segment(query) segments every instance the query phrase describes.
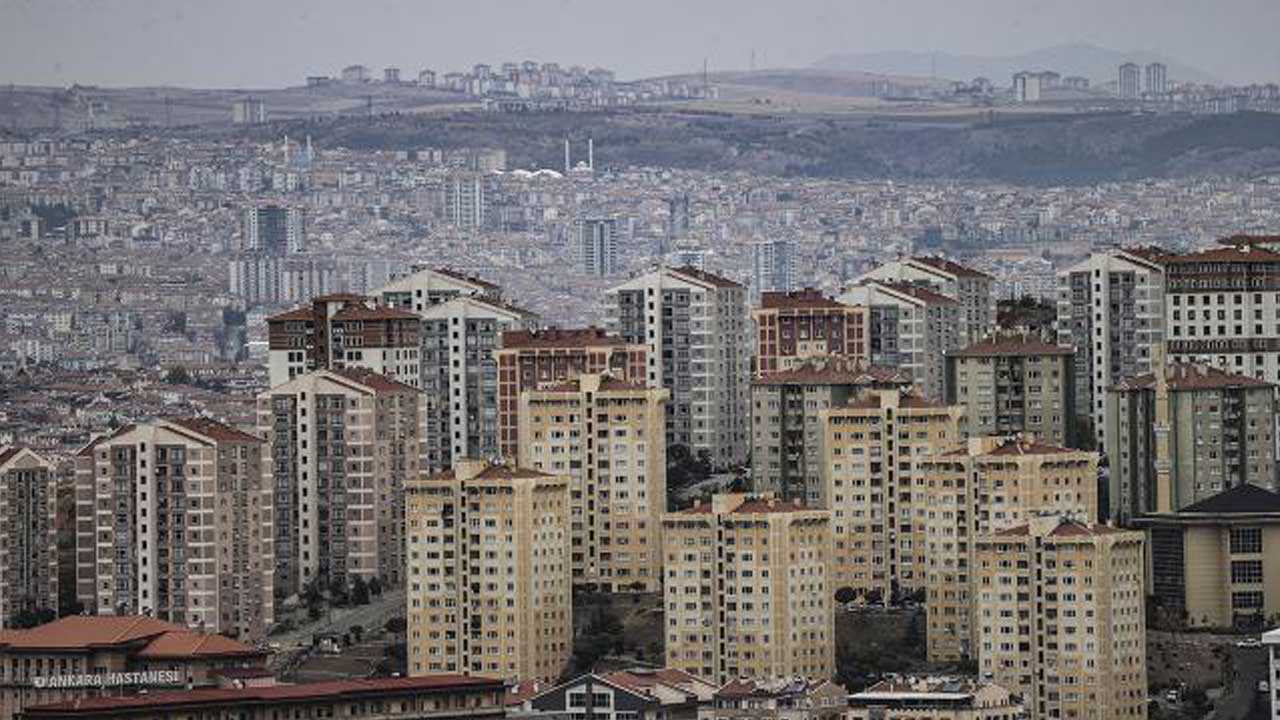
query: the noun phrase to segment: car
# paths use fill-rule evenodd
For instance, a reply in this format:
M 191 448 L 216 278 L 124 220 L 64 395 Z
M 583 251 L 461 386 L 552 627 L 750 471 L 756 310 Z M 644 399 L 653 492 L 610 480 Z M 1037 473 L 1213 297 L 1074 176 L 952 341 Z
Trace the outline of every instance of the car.
M 1169 689 L 1165 694 L 1165 701 L 1172 703 L 1178 702 L 1179 698 L 1179 693 L 1177 689 Z
M 1239 641 L 1236 643 L 1236 647 L 1241 648 L 1259 648 L 1263 645 L 1260 639 L 1255 637 L 1250 637 Z
M 1257 691 L 1260 693 L 1269 693 L 1270 689 L 1270 686 L 1267 680 L 1260 680 L 1257 684 Z

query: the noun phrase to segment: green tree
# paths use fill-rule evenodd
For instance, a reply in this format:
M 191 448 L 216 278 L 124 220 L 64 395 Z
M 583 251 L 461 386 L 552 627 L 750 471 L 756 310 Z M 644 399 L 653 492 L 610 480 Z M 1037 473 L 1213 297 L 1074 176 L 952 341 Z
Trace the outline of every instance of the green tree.
M 164 377 L 164 382 L 176 385 L 187 385 L 191 384 L 191 378 L 189 373 L 184 366 L 174 366 L 168 370 Z
M 857 592 L 851 587 L 846 586 L 838 589 L 835 593 L 835 598 L 836 602 L 845 605 L 857 599 Z
M 367 605 L 370 601 L 370 592 L 368 583 L 358 575 L 352 585 L 351 596 L 353 604 L 358 605 Z

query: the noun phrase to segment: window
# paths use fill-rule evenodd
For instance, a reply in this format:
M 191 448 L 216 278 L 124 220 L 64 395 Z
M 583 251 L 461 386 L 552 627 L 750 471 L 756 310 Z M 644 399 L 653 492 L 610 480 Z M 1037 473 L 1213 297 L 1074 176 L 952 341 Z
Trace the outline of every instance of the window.
M 1241 611 L 1259 611 L 1263 606 L 1263 593 L 1260 591 L 1250 591 L 1246 592 L 1238 592 L 1232 593 L 1232 606 L 1234 610 Z
M 1231 554 L 1254 553 L 1262 553 L 1262 542 L 1261 529 L 1257 527 L 1246 527 L 1244 528 L 1233 528 L 1230 532 L 1230 550 Z
M 1233 584 L 1245 583 L 1254 584 L 1262 583 L 1263 577 L 1263 570 L 1262 561 L 1258 560 L 1231 561 L 1231 580 Z

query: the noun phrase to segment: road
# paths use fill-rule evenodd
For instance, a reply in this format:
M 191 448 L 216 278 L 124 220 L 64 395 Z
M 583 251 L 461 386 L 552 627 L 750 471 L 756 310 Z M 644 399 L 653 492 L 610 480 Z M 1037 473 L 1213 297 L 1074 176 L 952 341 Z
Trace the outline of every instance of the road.
M 1266 718 L 1270 713 L 1270 709 L 1266 702 L 1268 696 L 1257 691 L 1258 682 L 1267 679 L 1268 671 L 1268 657 L 1266 648 L 1240 648 L 1232 646 L 1231 650 L 1234 672 L 1229 691 L 1217 701 L 1211 717 L 1215 720 L 1250 720 L 1257 717 Z
M 297 646 L 299 643 L 310 645 L 313 635 L 327 633 L 343 634 L 356 624 L 367 630 L 383 627 L 389 618 L 406 615 L 406 598 L 404 589 L 386 590 L 380 597 L 375 598 L 367 605 L 344 608 L 334 608 L 314 623 L 309 623 L 287 633 L 269 637 L 267 642 L 278 643 L 285 649 Z

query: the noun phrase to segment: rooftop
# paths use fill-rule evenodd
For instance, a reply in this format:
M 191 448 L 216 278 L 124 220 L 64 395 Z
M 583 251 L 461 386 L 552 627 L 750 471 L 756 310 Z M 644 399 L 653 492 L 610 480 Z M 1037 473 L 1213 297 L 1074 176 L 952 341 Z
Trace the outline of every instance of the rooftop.
M 343 368 L 331 368 L 323 371 L 360 384 L 379 392 L 405 392 L 418 393 L 417 389 L 371 370 L 361 367 L 347 367 Z
M 602 346 L 624 346 L 628 344 L 621 336 L 608 334 L 603 328 L 595 327 L 569 329 L 551 328 L 541 330 L 513 330 L 502 332 L 501 349 L 539 349 L 562 348 L 580 348 Z
M 1272 384 L 1264 380 L 1248 376 L 1231 373 L 1206 364 L 1190 363 L 1168 363 L 1165 367 L 1165 375 L 1170 391 L 1177 391 L 1262 387 L 1271 387 Z M 1151 389 L 1155 387 L 1155 376 L 1152 372 L 1123 380 L 1113 388 L 1120 391 L 1144 389 Z
M 200 434 L 221 443 L 261 443 L 262 439 L 254 435 L 243 432 L 227 425 L 208 418 L 198 417 L 189 417 L 185 418 L 170 418 L 166 421 Z
M 760 309 L 798 309 L 802 308 L 845 309 L 853 307 L 840 302 L 825 295 L 819 290 L 812 288 L 803 289 L 789 292 L 767 291 L 761 293 Z
M 1026 334 L 998 334 L 972 344 L 962 349 L 947 352 L 947 355 L 957 357 L 1019 356 L 1028 355 L 1074 355 L 1074 348 L 1046 342 L 1041 338 Z
M 939 256 L 912 257 L 914 261 L 958 277 L 964 277 L 988 279 L 994 279 L 990 275 L 959 264 Z
M 1166 265 L 1177 265 L 1210 262 L 1231 263 L 1280 263 L 1280 254 L 1273 252 L 1262 247 L 1248 244 L 1243 244 L 1229 247 L 1216 247 L 1192 253 L 1165 256 L 1162 260 Z
M 1280 495 L 1256 485 L 1245 483 L 1230 488 L 1182 509 L 1178 514 L 1229 514 L 1280 513 Z
M 911 297 L 927 304 L 950 305 L 958 304 L 956 300 L 928 288 L 906 282 L 897 282 L 877 280 L 871 280 L 871 284 L 877 285 L 886 290 Z
M 221 636 L 195 632 L 181 626 L 144 616 L 68 616 L 49 623 L 25 630 L 7 630 L 0 634 L 0 649 L 21 651 L 46 651 L 51 650 L 74 651 L 147 642 L 141 653 L 149 653 L 149 657 L 189 657 L 193 655 L 218 656 L 254 656 L 263 654 L 251 646 Z
M 840 356 L 813 357 L 789 369 L 762 375 L 751 382 L 755 385 L 773 385 L 804 384 L 827 385 L 840 384 L 863 385 L 884 384 L 909 385 L 913 382 L 910 373 L 899 368 L 870 365 Z
M 720 276 L 696 268 L 691 266 L 686 266 L 672 269 L 673 273 L 684 276 L 689 279 L 705 284 L 720 288 L 743 288 L 741 284 Z

